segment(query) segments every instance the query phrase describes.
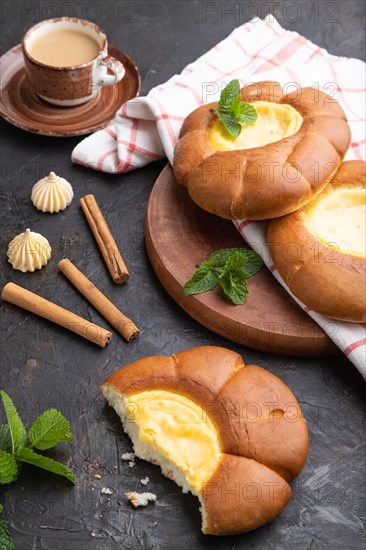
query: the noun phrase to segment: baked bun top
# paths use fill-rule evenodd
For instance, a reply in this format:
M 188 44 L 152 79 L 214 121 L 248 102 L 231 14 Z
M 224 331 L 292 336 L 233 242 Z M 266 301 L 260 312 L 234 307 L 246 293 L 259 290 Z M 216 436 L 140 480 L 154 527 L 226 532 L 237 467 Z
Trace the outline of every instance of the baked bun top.
M 217 102 L 203 105 L 191 113 L 184 121 L 174 157 L 173 167 L 176 178 L 182 185 L 186 186 L 191 197 L 200 207 L 223 218 L 260 220 L 278 217 L 293 212 L 307 203 L 325 187 L 341 163 L 350 143 L 350 131 L 345 114 L 337 101 L 317 89 L 303 88 L 285 94 L 278 82 L 264 81 L 246 86 L 241 89 L 241 100 L 253 104 L 257 111 L 258 119 L 253 125 L 243 124 L 239 137 L 235 139 L 230 136 L 211 109 L 217 107 Z
M 325 189 L 307 205 L 295 213 L 270 222 L 268 233 L 269 247 L 276 267 L 291 291 L 309 308 L 328 317 L 351 322 L 366 322 L 366 161 L 347 161 L 342 163 L 338 171 Z
M 103 393 L 121 416 L 126 431 L 131 437 L 137 455 L 160 464 L 164 473 L 175 480 L 185 491 L 189 490 L 200 498 L 204 513 L 203 532 L 217 534 L 243 532 L 254 528 L 273 518 L 287 502 L 291 493 L 288 482 L 298 475 L 304 465 L 308 450 L 308 436 L 306 424 L 298 402 L 288 387 L 275 376 L 255 365 L 244 366 L 241 356 L 227 349 L 216 347 L 198 347 L 181 352 L 169 357 L 149 357 L 126 366 L 110 376 L 102 386 Z M 238 482 L 243 487 L 250 483 L 261 484 L 261 497 L 254 502 L 244 498 L 242 503 L 231 497 L 220 504 L 220 492 L 211 490 L 225 481 L 228 487 Z M 275 496 L 270 497 L 265 488 L 268 483 L 276 487 Z

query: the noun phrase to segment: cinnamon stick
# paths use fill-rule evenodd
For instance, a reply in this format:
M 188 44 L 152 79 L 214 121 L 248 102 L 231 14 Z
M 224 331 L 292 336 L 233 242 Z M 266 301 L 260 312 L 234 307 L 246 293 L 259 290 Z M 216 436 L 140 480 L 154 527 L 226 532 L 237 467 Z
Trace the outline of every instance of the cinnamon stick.
M 80 199 L 80 204 L 93 234 L 114 282 L 118 284 L 126 282 L 129 278 L 129 274 L 120 252 L 106 222 L 95 199 L 94 195 L 90 194 Z
M 81 293 L 109 322 L 129 343 L 137 337 L 140 331 L 129 318 L 128 318 L 96 287 L 90 281 L 69 259 L 63 259 L 58 264 L 58 268 Z
M 112 336 L 111 332 L 106 330 L 51 302 L 34 293 L 27 290 L 13 283 L 7 283 L 2 290 L 1 298 L 26 310 L 36 314 L 69 330 L 104 348 L 110 341 Z

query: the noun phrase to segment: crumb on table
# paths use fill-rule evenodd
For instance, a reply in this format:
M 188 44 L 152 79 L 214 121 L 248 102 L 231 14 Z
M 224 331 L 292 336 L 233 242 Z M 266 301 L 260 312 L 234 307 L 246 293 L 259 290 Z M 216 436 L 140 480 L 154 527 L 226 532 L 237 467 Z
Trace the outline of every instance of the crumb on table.
M 154 494 L 149 492 L 142 493 L 132 492 L 126 492 L 125 494 L 131 503 L 135 508 L 142 506 L 146 506 L 150 502 L 156 502 L 157 498 L 158 497 Z

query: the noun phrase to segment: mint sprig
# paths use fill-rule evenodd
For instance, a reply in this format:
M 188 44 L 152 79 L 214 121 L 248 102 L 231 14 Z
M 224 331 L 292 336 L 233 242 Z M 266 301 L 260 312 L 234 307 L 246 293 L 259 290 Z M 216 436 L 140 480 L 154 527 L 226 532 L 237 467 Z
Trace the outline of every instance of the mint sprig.
M 27 434 L 25 427 L 11 399 L 4 391 L 0 390 L 1 395 L 9 424 L 0 425 L 0 485 L 17 480 L 19 472 L 19 467 L 22 462 L 28 462 L 46 470 L 59 474 L 76 483 L 75 475 L 69 468 L 31 450 L 33 448 L 40 450 L 49 449 L 62 441 L 72 441 L 72 436 L 69 423 L 57 409 L 49 409 L 39 416 L 35 421 Z M 56 463 L 60 468 L 56 467 Z
M 11 483 L 18 478 L 22 463 L 28 463 L 66 478 L 74 484 L 76 483 L 75 474 L 66 466 L 42 454 L 36 452 L 32 449 L 45 450 L 49 449 L 62 441 L 71 441 L 73 437 L 70 431 L 70 424 L 57 409 L 48 409 L 36 419 L 27 434 L 24 424 L 11 399 L 4 391 L 0 389 L 0 392 L 8 422 L 0 425 L 0 485 Z M 6 525 L 0 519 L 0 550 L 14 550 L 14 546 Z M 0 505 L 0 514 L 4 508 Z
M 259 271 L 263 265 L 263 261 L 259 255 L 253 251 L 245 248 L 234 248 L 230 249 L 220 249 L 213 252 L 208 259 L 199 265 L 197 270 L 190 280 L 183 286 L 183 291 L 186 296 L 202 293 L 212 290 L 218 283 L 224 292 L 235 305 L 240 305 L 245 303 L 248 294 L 247 279 Z
M 249 103 L 241 102 L 240 95 L 240 85 L 238 80 L 234 79 L 222 90 L 217 109 L 211 109 L 212 112 L 216 114 L 223 124 L 227 131 L 232 137 L 236 138 L 240 135 L 242 127 L 242 123 L 250 124 L 254 124 L 258 117 L 258 115 L 254 107 Z

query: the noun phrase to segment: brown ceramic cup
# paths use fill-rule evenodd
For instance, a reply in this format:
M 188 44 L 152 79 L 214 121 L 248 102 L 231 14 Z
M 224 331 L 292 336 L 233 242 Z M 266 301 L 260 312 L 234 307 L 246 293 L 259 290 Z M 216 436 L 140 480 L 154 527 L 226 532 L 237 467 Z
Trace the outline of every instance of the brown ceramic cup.
M 25 65 L 25 69 L 30 90 L 46 101 L 54 105 L 68 107 L 83 104 L 96 96 L 101 86 L 109 86 L 118 82 L 124 77 L 125 71 L 123 64 L 114 58 L 108 55 L 108 44 L 106 35 L 97 25 L 89 21 L 75 18 L 63 17 L 43 21 L 30 28 L 25 35 L 22 42 L 22 47 Z M 99 48 L 95 57 L 89 61 L 71 66 L 55 66 L 43 63 L 34 58 L 30 53 L 36 41 L 42 41 L 42 36 L 48 35 L 55 30 L 64 30 L 81 32 L 94 40 Z M 108 75 L 108 69 L 113 73 Z

